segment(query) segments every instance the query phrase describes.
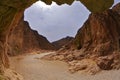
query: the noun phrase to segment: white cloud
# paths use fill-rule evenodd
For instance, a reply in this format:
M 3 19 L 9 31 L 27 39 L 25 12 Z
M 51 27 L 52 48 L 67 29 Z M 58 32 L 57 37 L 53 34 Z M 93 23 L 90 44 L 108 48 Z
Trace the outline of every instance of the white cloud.
M 54 2 L 53 1 L 52 5 L 47 5 L 44 3 L 40 1 L 37 2 L 27 9 L 26 8 L 25 15 L 25 20 L 28 21 L 31 27 L 31 28 L 36 30 L 41 34 L 48 38 L 49 41 L 54 41 L 66 36 L 75 36 L 75 35 L 77 31 L 83 24 L 87 18 L 89 14 L 89 12 L 81 3 L 76 1 L 70 6 L 69 6 L 65 4 L 61 6 L 59 6 Z M 115 1 L 114 5 L 119 2 L 120 2 L 120 0 L 115 0 Z
M 29 22 L 29 23 L 33 30 L 34 29 L 38 31 L 38 32 L 48 38 L 49 41 L 53 41 L 57 40 L 66 36 L 75 36 L 75 35 L 77 31 L 82 25 L 88 17 L 89 13 L 89 12 L 81 3 L 76 1 L 77 2 L 75 2 L 70 6 L 69 6 L 65 4 L 61 6 L 59 6 L 53 2 L 54 3 L 50 6 L 51 5 L 47 5 L 39 1 L 38 1 L 25 11 L 25 20 Z

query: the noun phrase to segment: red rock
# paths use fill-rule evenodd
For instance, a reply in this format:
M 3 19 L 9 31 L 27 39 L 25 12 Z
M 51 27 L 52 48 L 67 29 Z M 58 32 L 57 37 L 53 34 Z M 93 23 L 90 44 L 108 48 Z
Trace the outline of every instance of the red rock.
M 91 13 L 89 17 L 82 27 L 78 30 L 77 35 L 76 35 L 74 40 L 63 49 L 62 48 L 59 52 L 59 54 L 57 54 L 51 57 L 61 56 L 59 55 L 63 55 L 65 56 L 64 60 L 68 62 L 68 63 L 72 61 L 77 61 L 77 63 L 75 62 L 68 64 L 71 65 L 71 66 L 69 70 L 73 72 L 80 70 L 86 69 L 88 73 L 90 73 L 94 74 L 100 70 L 101 69 L 103 70 L 118 69 L 120 68 L 120 32 L 120 19 L 119 10 L 120 12 L 119 6 L 120 4 L 118 4 L 117 7 L 114 7 L 113 10 L 107 10 L 101 13 Z M 94 65 L 90 66 L 92 64 L 90 63 L 92 62 L 96 63 Z M 91 62 L 90 61 L 88 60 L 92 60 Z M 85 63 L 84 61 L 85 59 Z
M 9 35 L 8 42 L 8 54 L 11 55 L 15 55 L 22 54 L 26 52 L 36 51 L 41 50 L 54 50 L 54 48 L 50 42 L 43 36 L 37 33 L 39 32 L 36 31 L 31 29 L 28 23 L 29 22 L 24 21 L 23 18 L 22 18 L 18 24 L 11 32 Z

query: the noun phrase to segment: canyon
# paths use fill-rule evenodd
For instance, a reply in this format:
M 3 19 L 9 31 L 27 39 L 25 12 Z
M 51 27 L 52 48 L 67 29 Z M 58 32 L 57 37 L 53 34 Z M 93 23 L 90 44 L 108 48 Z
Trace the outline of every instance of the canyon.
M 8 37 L 8 52 L 7 50 L 8 55 L 12 56 L 22 54 L 28 53 L 34 51 L 32 52 L 36 51 L 40 51 L 43 50 L 41 51 L 48 50 L 55 50 L 55 47 L 47 40 L 48 39 L 38 33 L 37 31 L 31 29 L 28 23 L 29 22 L 24 21 L 24 17 L 22 17 L 20 21 L 14 29 L 12 30 L 11 31 Z
M 87 69 L 88 71 L 89 72 L 93 74 L 101 70 L 119 69 L 120 65 L 120 55 L 119 51 L 120 39 L 120 31 L 119 33 L 120 25 L 120 19 L 119 10 L 120 10 L 118 5 L 111 10 L 106 10 L 111 7 L 114 1 L 115 0 L 91 0 L 87 1 L 83 0 L 80 0 L 86 7 L 88 10 L 92 12 L 87 20 L 82 27 L 78 32 L 74 40 L 74 41 L 71 42 L 62 49 L 61 49 L 56 53 L 45 56 L 46 59 L 50 58 L 49 60 L 54 58 L 54 59 L 66 61 L 70 66 L 69 70 L 72 72 L 77 72 L 75 71 Z M 10 41 L 8 40 L 12 37 L 10 35 L 15 28 L 18 28 L 18 24 L 21 20 L 22 19 L 24 10 L 38 0 L 31 0 L 27 1 L 19 0 L 1 0 L 0 3 L 0 78 L 1 80 L 6 68 L 9 68 L 9 60 L 8 51 L 10 55 L 16 55 L 16 51 L 15 53 L 10 51 L 11 45 L 9 44 L 13 41 L 13 37 Z M 75 0 L 64 0 L 60 1 L 56 0 L 45 0 L 43 1 L 47 4 L 51 4 L 52 1 L 54 1 L 58 4 L 60 5 L 66 3 L 70 5 Z M 36 34 L 38 33 L 36 31 L 32 31 Z M 25 48 L 29 51 L 28 49 L 30 45 L 28 45 L 28 48 Z M 21 47 L 17 47 L 17 49 L 21 49 Z M 83 65 L 79 64 L 81 63 L 86 63 Z M 41 36 L 43 40 L 44 39 L 45 40 L 46 39 Z M 27 24 L 27 22 L 24 23 Z M 62 59 L 61 57 L 62 55 Z
M 54 52 L 46 52 L 48 53 L 34 54 L 22 56 L 15 56 L 11 58 L 11 61 L 12 69 L 16 70 L 18 72 L 22 75 L 23 75 L 24 80 L 81 80 L 79 79 L 84 80 L 118 80 L 120 79 L 119 72 L 120 74 L 120 70 L 103 71 L 99 73 L 98 73 L 95 75 L 90 75 L 85 73 L 81 71 L 77 72 L 73 74 L 71 74 L 68 70 L 68 66 L 65 62 L 59 61 L 52 61 L 39 59 L 42 57 L 49 54 L 54 54 Z M 20 80 L 22 80 L 21 77 Z
M 58 53 L 48 55 L 44 57 L 44 59 L 51 60 L 60 60 L 64 61 L 68 63 L 70 67 L 69 68 L 70 72 L 74 73 L 75 72 L 80 70 L 84 70 L 89 73 L 91 74 L 95 74 L 100 71 L 103 70 L 119 69 L 120 67 L 120 45 L 119 47 L 120 43 L 120 31 L 119 33 L 120 27 L 120 19 L 119 8 L 120 3 L 119 3 L 111 9 L 105 11 L 101 13 L 93 13 L 89 15 L 89 17 L 82 27 L 79 29 L 76 35 L 74 40 L 63 48 L 58 51 L 56 52 Z

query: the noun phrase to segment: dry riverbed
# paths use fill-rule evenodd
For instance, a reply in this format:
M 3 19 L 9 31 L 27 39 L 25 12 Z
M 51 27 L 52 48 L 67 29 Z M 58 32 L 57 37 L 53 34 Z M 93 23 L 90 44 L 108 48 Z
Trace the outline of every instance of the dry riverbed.
M 11 68 L 15 70 L 19 73 L 24 77 L 24 80 L 120 80 L 120 70 L 103 71 L 99 73 L 98 73 L 95 75 L 91 75 L 80 72 L 75 72 L 77 73 L 71 74 L 68 70 L 68 66 L 65 62 L 59 61 L 51 61 L 39 59 L 45 55 L 54 53 L 52 52 L 46 52 L 48 53 L 36 54 L 31 54 L 14 57 L 11 57 Z

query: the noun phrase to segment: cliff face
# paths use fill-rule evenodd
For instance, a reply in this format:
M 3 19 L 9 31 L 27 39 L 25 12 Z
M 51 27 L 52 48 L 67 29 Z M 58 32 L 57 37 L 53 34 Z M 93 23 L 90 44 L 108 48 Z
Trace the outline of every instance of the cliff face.
M 23 13 L 25 9 L 26 8 L 33 4 L 33 3 L 37 1 L 38 0 L 28 0 L 30 1 L 22 0 L 0 0 L 0 72 L 1 72 L 5 71 L 1 68 L 5 67 L 9 67 L 8 66 L 9 61 L 8 63 L 7 52 L 7 44 L 8 40 L 7 42 L 9 31 L 10 33 L 10 29 L 16 26 L 21 18 Z M 98 1 L 102 1 L 100 2 L 97 1 L 96 3 L 96 0 L 90 0 L 90 2 L 86 1 L 85 1 L 81 3 L 85 4 L 90 11 L 93 10 L 95 10 L 93 9 L 95 8 L 89 9 L 89 8 L 91 4 L 94 8 L 93 3 L 94 4 L 98 3 L 102 5 L 98 5 L 96 6 L 95 4 L 95 7 L 103 8 L 104 11 L 106 9 L 108 8 L 108 6 L 112 5 L 113 1 L 114 0 L 110 0 L 107 2 L 110 2 L 107 7 L 106 7 L 105 7 L 106 4 L 105 0 L 100 0 Z M 63 1 L 55 0 L 44 0 L 45 3 L 50 4 L 51 4 L 52 1 L 55 1 L 57 4 L 61 4 L 65 3 L 70 4 L 75 0 L 61 0 Z M 95 11 L 96 13 L 97 8 Z M 106 8 L 104 10 L 104 7 Z M 81 1 L 83 0 L 79 0 Z
M 61 39 L 57 41 L 52 42 L 53 46 L 58 50 L 63 47 L 70 43 L 74 38 L 72 37 L 67 36 L 67 37 Z
M 83 49 L 84 47 L 85 51 L 89 51 L 89 53 L 94 54 L 96 53 L 97 56 L 104 56 L 112 54 L 114 51 L 118 51 L 119 53 L 120 49 L 120 30 L 119 32 L 120 28 L 120 3 L 115 6 L 114 6 L 112 10 L 108 10 L 102 13 L 91 14 L 88 19 L 85 23 L 81 29 L 79 29 L 77 35 L 76 35 L 74 43 L 75 43 L 77 49 Z
M 74 40 L 77 49 L 81 50 L 85 50 L 83 51 L 84 55 L 82 55 L 82 57 L 95 58 L 98 60 L 100 58 L 104 60 L 106 56 L 106 59 L 108 59 L 108 56 L 111 56 L 112 60 L 109 65 L 105 64 L 104 63 L 106 62 L 102 62 L 100 63 L 99 61 L 97 62 L 100 67 L 100 68 L 105 69 L 109 69 L 115 67 L 112 64 L 114 63 L 117 57 L 116 56 L 120 57 L 120 52 L 119 54 L 120 46 L 120 31 L 119 33 L 120 27 L 120 15 L 117 13 L 111 10 L 107 10 L 109 11 L 106 11 L 102 13 L 95 14 L 91 14 L 89 18 L 83 26 L 78 32 L 75 38 L 75 42 Z M 104 65 L 101 65 L 102 64 Z
M 54 50 L 54 48 L 50 42 L 44 37 L 41 35 L 39 35 L 37 31 L 31 29 L 29 26 L 28 22 L 24 21 L 23 17 L 18 24 L 11 32 L 9 35 L 8 42 L 8 54 L 11 55 L 15 55 L 23 53 L 32 51 L 37 50 L 42 50 L 40 49 L 45 50 Z
M 119 46 L 120 42 L 119 43 L 120 33 L 119 31 L 120 27 L 120 22 L 119 24 L 120 19 L 120 15 L 117 13 L 111 10 L 107 10 L 109 11 L 106 11 L 102 13 L 95 14 L 91 14 L 89 18 L 85 23 L 81 29 L 80 28 L 75 38 L 76 47 L 79 49 L 83 48 L 87 48 L 87 50 L 89 50 L 88 47 L 92 48 L 97 47 L 97 45 L 101 45 L 108 44 L 108 48 L 109 47 L 107 52 L 108 54 L 108 51 L 113 52 L 111 51 L 118 50 L 119 50 Z M 93 50 L 95 49 L 91 49 Z
M 13 25 L 15 27 L 17 23 L 18 23 L 21 18 L 25 8 L 29 7 L 30 5 L 36 1 L 36 0 L 23 1 L 21 0 L 17 1 L 19 0 L 0 0 L 0 73 L 2 74 L 4 71 L 5 66 L 7 69 L 9 66 L 9 61 L 7 55 L 7 41 L 9 32 L 12 27 L 13 29 Z
M 120 67 L 120 30 L 120 20 L 119 9 L 114 7 L 114 9 L 112 10 L 108 10 L 101 13 L 94 13 L 90 14 L 90 15 L 88 19 L 84 24 L 78 31 L 72 44 L 71 44 L 66 47 L 70 47 L 68 49 L 66 48 L 62 50 L 59 51 L 59 53 L 51 55 L 45 56 L 44 58 L 48 59 L 52 58 L 53 59 L 63 60 L 67 62 L 70 66 L 69 70 L 72 72 L 74 72 L 80 70 L 86 70 L 89 72 L 94 74 L 95 73 L 101 69 L 104 70 L 115 69 L 119 69 Z

